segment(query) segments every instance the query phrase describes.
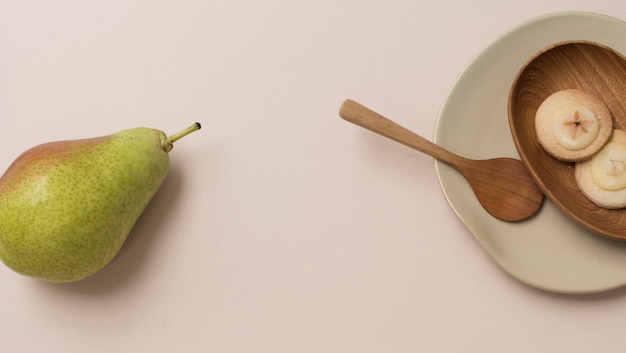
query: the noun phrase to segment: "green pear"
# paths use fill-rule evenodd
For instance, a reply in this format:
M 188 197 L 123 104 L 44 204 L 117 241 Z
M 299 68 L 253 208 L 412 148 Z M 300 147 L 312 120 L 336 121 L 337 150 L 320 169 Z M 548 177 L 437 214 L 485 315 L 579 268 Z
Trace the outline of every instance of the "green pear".
M 83 279 L 97 272 L 110 262 L 121 248 L 136 221 L 159 188 L 167 175 L 169 167 L 169 153 L 175 141 L 200 128 L 201 124 L 197 123 L 182 131 L 169 137 L 161 131 L 148 128 L 138 128 L 121 131 L 111 135 L 86 139 L 52 142 L 40 145 L 26 151 L 17 158 L 0 178 L 0 258 L 8 267 L 21 274 L 53 282 L 70 282 Z

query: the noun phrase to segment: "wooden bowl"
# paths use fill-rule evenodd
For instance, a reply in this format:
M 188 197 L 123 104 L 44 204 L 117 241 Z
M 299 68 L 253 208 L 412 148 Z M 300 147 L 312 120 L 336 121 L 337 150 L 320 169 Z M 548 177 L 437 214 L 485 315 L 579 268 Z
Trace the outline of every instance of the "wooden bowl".
M 508 109 L 509 122 L 514 142 L 522 160 L 527 167 L 532 177 L 547 197 L 576 222 L 594 232 L 617 240 L 626 240 L 626 209 L 611 210 L 599 207 L 585 197 L 576 184 L 574 173 L 574 163 L 562 162 L 549 155 L 539 144 L 536 136 L 534 124 L 535 114 L 539 106 L 550 94 L 564 89 L 575 88 L 584 90 L 601 98 L 608 107 L 612 115 L 614 127 L 620 129 L 626 128 L 626 58 L 618 52 L 598 43 L 583 41 L 568 41 L 548 47 L 539 52 L 522 67 L 511 88 Z

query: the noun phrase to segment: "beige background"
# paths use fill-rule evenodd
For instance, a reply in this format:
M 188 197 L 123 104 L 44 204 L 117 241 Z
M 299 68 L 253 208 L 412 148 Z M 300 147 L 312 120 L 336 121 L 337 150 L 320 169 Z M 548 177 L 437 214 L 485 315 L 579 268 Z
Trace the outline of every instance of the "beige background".
M 499 35 L 533 16 L 564 10 L 587 10 L 626 19 L 626 4 L 611 0 L 491 1 L 294 1 L 162 1 L 7 1 L 0 2 L 0 128 L 2 170 L 24 149 L 45 141 L 101 135 L 136 126 L 151 126 L 171 133 L 199 120 L 204 129 L 180 141 L 172 153 L 172 173 L 136 226 L 122 252 L 106 269 L 89 279 L 69 285 L 55 285 L 22 277 L 0 265 L 0 336 L 2 352 L 360 352 L 623 352 L 626 315 L 626 290 L 583 296 L 557 295 L 533 289 L 512 278 L 494 264 L 449 207 L 439 187 L 432 160 L 339 119 L 336 111 L 344 98 L 354 98 L 431 139 L 440 107 L 453 82 L 469 60 Z

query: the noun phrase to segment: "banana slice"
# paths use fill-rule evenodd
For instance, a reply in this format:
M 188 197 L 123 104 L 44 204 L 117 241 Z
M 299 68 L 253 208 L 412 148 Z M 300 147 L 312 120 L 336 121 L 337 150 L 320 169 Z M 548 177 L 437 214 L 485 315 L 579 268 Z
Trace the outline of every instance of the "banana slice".
M 588 159 L 602 148 L 609 138 L 613 129 L 610 113 L 605 104 L 595 96 L 577 89 L 569 89 L 554 93 L 545 100 L 539 107 L 535 116 L 535 128 L 538 140 L 542 147 L 552 156 L 562 161 L 580 161 Z
M 611 139 L 601 150 L 590 159 L 586 161 L 576 163 L 575 168 L 575 178 L 578 185 L 583 194 L 598 206 L 611 209 L 622 208 L 626 207 L 626 132 L 619 130 L 613 130 Z
M 600 127 L 600 121 L 594 112 L 584 105 L 574 103 L 572 104 L 567 104 L 558 109 L 554 114 L 555 115 L 552 125 L 552 132 L 557 143 L 567 150 L 576 151 L 586 148 L 597 138 Z
M 626 145 L 615 141 L 609 141 L 598 153 L 591 158 L 590 163 L 590 168 L 592 179 L 596 185 L 605 190 L 614 191 L 620 190 L 626 188 Z

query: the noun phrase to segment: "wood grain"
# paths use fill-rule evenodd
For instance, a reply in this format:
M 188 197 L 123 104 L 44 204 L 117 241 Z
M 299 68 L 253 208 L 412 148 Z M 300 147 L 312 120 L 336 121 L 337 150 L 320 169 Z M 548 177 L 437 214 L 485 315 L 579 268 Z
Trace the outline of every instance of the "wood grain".
M 547 154 L 537 141 L 534 124 L 535 114 L 540 104 L 551 94 L 564 89 L 574 88 L 584 90 L 601 98 L 608 107 L 612 115 L 614 127 L 621 129 L 626 127 L 626 60 L 622 55 L 607 47 L 596 43 L 581 41 L 572 41 L 557 44 L 543 50 L 530 60 L 519 73 L 510 91 L 508 112 L 510 126 L 515 144 L 522 160 L 526 165 L 532 177 L 548 198 L 552 200 L 558 207 L 575 221 L 592 231 L 613 239 L 626 240 L 626 209 L 614 210 L 605 209 L 597 206 L 584 196 L 577 186 L 574 175 L 574 164 L 560 161 Z

